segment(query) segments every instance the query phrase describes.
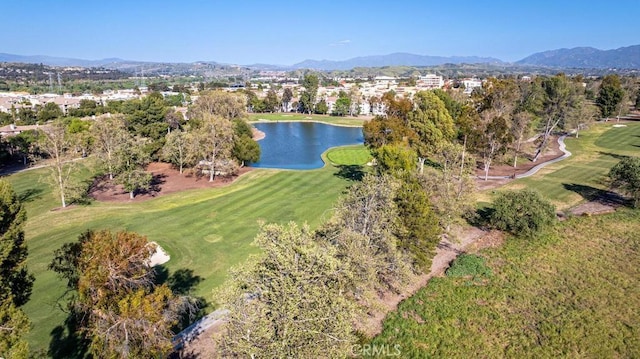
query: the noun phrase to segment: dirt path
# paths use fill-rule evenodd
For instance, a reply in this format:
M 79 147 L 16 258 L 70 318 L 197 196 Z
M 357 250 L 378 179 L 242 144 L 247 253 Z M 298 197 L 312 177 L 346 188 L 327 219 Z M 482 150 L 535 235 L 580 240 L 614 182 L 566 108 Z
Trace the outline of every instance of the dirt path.
M 382 309 L 364 320 L 360 329 L 364 331 L 368 336 L 375 336 L 381 332 L 384 319 L 388 313 L 396 310 L 400 302 L 416 293 L 421 288 L 427 285 L 429 280 L 434 277 L 442 276 L 451 263 L 457 256 L 470 250 L 474 250 L 494 245 L 498 242 L 500 235 L 496 232 L 492 232 L 482 230 L 476 227 L 468 227 L 460 231 L 454 238 L 443 238 L 436 248 L 436 254 L 432 260 L 431 268 L 429 273 L 417 276 L 412 280 L 410 285 L 399 294 L 386 293 L 381 299 Z

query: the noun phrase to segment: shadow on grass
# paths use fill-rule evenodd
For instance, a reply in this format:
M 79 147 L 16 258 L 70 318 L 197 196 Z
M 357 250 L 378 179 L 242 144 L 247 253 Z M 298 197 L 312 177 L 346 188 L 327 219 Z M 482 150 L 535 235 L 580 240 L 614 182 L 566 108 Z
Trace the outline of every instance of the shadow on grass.
M 589 186 L 578 184 L 571 184 L 563 183 L 564 188 L 578 194 L 588 201 L 615 207 L 624 206 L 630 206 L 631 202 L 620 195 L 614 192 L 600 189 Z
M 179 269 L 172 273 L 164 266 L 159 265 L 154 267 L 156 274 L 155 282 L 159 285 L 166 284 L 176 296 L 186 296 L 190 297 L 194 307 L 187 311 L 183 312 L 177 325 L 173 329 L 174 333 L 178 333 L 207 314 L 205 310 L 208 302 L 202 297 L 194 296 L 193 292 L 197 285 L 204 280 L 201 276 L 195 275 L 192 269 Z
M 79 325 L 81 318 L 75 311 L 70 311 L 63 325 L 56 326 L 50 333 L 51 338 L 49 346 L 48 356 L 55 359 L 62 358 L 69 358 L 78 359 L 88 357 L 88 351 L 89 341 L 79 334 Z
M 601 155 L 608 156 L 614 158 L 618 160 L 621 160 L 629 157 L 630 156 L 622 155 L 618 154 L 609 152 L 598 151 L 599 154 Z
M 477 209 L 475 213 L 473 213 L 466 218 L 467 223 L 475 227 L 483 229 L 487 229 L 491 227 L 491 217 L 495 210 L 489 206 L 484 206 L 486 207 L 481 207 Z
M 40 198 L 40 195 L 44 192 L 43 189 L 30 188 L 25 191 L 19 194 L 18 197 L 20 201 L 20 202 L 25 203 L 33 201 Z
M 352 181 L 361 181 L 365 175 L 366 171 L 363 166 L 359 165 L 338 165 L 338 171 L 334 175 L 341 178 Z

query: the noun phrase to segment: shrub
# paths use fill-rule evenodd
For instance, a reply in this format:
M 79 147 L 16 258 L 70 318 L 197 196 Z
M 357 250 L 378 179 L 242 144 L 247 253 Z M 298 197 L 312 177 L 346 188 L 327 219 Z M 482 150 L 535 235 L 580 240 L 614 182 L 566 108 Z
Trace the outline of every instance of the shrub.
M 527 237 L 534 237 L 555 222 L 556 217 L 555 212 L 555 207 L 538 193 L 531 190 L 526 189 L 518 191 L 512 191 L 500 193 L 494 202 L 494 211 L 491 213 L 490 222 L 494 227 L 511 233 L 517 235 Z
M 612 167 L 609 173 L 609 177 L 611 178 L 613 187 L 621 189 L 624 193 L 630 195 L 633 200 L 633 204 L 636 208 L 640 207 L 640 157 L 626 157 Z
M 491 271 L 485 264 L 484 258 L 473 254 L 462 254 L 457 257 L 446 271 L 446 275 L 450 277 L 468 277 L 470 276 L 474 278 L 481 277 L 486 277 L 491 275 Z

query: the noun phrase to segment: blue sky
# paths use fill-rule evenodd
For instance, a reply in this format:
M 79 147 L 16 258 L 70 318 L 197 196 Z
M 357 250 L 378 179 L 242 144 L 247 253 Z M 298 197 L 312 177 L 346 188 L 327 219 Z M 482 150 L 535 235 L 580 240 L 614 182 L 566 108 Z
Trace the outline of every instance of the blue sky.
M 536 52 L 561 48 L 585 46 L 607 49 L 640 44 L 637 17 L 640 12 L 640 0 L 597 1 L 593 0 L 515 0 L 511 1 L 447 0 L 382 1 L 372 0 L 313 1 L 187 0 L 111 0 L 107 1 L 79 0 L 59 1 L 3 0 L 0 27 L 0 52 L 24 55 L 43 55 L 89 59 L 116 57 L 132 60 L 182 62 L 205 60 L 241 64 L 264 63 L 289 65 L 307 59 L 345 60 L 351 57 L 406 52 L 424 55 L 451 56 L 480 56 L 495 57 L 505 61 L 516 61 Z

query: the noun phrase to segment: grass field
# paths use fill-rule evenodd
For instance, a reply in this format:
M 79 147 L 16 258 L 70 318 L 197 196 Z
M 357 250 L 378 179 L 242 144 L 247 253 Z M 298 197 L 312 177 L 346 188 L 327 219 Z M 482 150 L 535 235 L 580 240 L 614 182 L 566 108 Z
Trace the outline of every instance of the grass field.
M 8 179 L 25 202 L 28 216 L 26 234 L 29 250 L 28 267 L 37 277 L 31 299 L 24 308 L 34 324 L 29 339 L 34 350 L 48 347 L 52 329 L 63 322 L 65 315 L 58 307 L 57 299 L 64 293 L 64 283 L 46 268 L 52 257 L 52 252 L 66 242 L 74 241 L 80 233 L 87 229 L 105 229 L 134 231 L 147 236 L 149 240 L 158 242 L 172 257 L 166 266 L 170 273 L 180 269 L 192 269 L 193 274 L 202 278 L 194 293 L 211 301 L 211 290 L 225 281 L 230 266 L 241 264 L 249 255 L 259 250 L 251 244 L 261 221 L 282 223 L 290 221 L 307 222 L 314 227 L 330 216 L 332 204 L 348 185 L 348 180 L 338 175 L 336 167 L 327 166 L 323 169 L 307 171 L 256 170 L 248 173 L 227 187 L 201 190 L 192 190 L 167 195 L 144 202 L 121 204 L 95 202 L 87 206 L 74 206 L 64 210 L 50 210 L 59 206 L 51 193 L 51 189 L 38 180 L 46 170 L 35 170 L 11 175 Z
M 325 115 L 311 115 L 296 113 L 261 113 L 259 114 L 249 114 L 249 121 L 256 121 L 313 121 L 322 122 L 336 125 L 351 126 L 362 126 L 366 119 L 363 117 L 341 117 Z
M 567 209 L 583 201 L 595 190 L 607 190 L 607 175 L 610 168 L 624 156 L 640 156 L 640 123 L 627 123 L 627 127 L 614 128 L 612 122 L 594 125 L 589 131 L 583 131 L 577 139 L 572 137 L 566 139 L 567 148 L 573 154 L 569 158 L 544 168 L 537 174 L 531 177 L 517 180 L 507 185 L 503 189 L 533 188 L 540 192 L 560 209 Z
M 625 210 L 618 213 L 595 217 L 575 217 L 561 224 L 549 235 L 535 242 L 511 237 L 501 247 L 480 252 L 486 263 L 485 271 L 475 270 L 476 276 L 434 278 L 415 295 L 401 303 L 397 312 L 391 313 L 385 320 L 383 332 L 370 343 L 381 349 L 401 346 L 402 357 L 421 358 L 635 358 L 640 357 L 640 239 L 640 211 Z
M 364 165 L 371 161 L 372 156 L 369 150 L 363 145 L 358 145 L 356 146 L 345 146 L 341 147 L 333 148 L 327 151 L 326 156 L 330 163 L 337 165 Z
M 481 275 L 472 276 L 436 278 L 401 305 L 385 319 L 383 332 L 369 343 L 380 349 L 401 347 L 403 357 L 472 357 L 482 353 L 481 357 L 541 358 L 578 357 L 600 358 L 609 357 L 640 357 L 640 311 L 640 236 L 640 210 L 623 209 L 617 213 L 594 217 L 574 217 L 558 225 L 550 234 L 538 241 L 509 238 L 503 246 L 481 252 L 486 268 L 468 268 Z M 607 174 L 610 168 L 624 156 L 640 156 L 640 123 L 627 123 L 627 127 L 614 128 L 612 123 L 604 123 L 582 133 L 578 139 L 570 138 L 566 142 L 572 157 L 547 167 L 532 177 L 515 181 L 496 191 L 527 187 L 537 189 L 562 210 L 587 200 L 593 192 L 601 193 L 607 190 Z

